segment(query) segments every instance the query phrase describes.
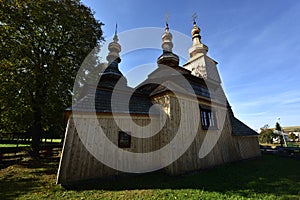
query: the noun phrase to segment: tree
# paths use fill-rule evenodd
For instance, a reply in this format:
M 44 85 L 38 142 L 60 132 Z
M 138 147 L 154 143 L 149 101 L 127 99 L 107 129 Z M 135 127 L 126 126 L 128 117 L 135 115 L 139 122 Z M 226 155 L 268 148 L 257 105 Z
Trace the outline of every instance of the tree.
M 289 139 L 292 139 L 290 140 L 295 141 L 297 137 L 293 132 L 288 135 Z
M 276 122 L 275 129 L 275 130 L 280 131 L 282 131 L 282 128 L 278 122 Z
M 103 24 L 95 19 L 91 10 L 77 0 L 0 0 L 0 65 L 1 69 L 0 76 L 0 96 L 1 94 L 0 105 L 1 131 L 22 131 L 31 129 L 32 133 L 32 148 L 34 153 L 37 154 L 39 149 L 40 133 L 44 130 L 62 127 L 63 111 L 65 108 L 71 105 L 71 93 L 76 75 L 81 64 L 90 51 L 103 40 L 101 27 Z
M 275 138 L 279 138 L 281 146 L 283 146 L 284 142 L 284 139 L 282 134 L 283 132 L 282 128 L 278 122 L 276 122 L 275 127 L 276 135 L 275 133 L 273 137 Z
M 269 125 L 265 125 L 265 126 L 261 128 L 261 131 L 259 135 L 259 142 L 262 143 L 271 143 L 271 144 L 273 143 L 273 139 L 274 135 L 273 130 L 269 128 Z

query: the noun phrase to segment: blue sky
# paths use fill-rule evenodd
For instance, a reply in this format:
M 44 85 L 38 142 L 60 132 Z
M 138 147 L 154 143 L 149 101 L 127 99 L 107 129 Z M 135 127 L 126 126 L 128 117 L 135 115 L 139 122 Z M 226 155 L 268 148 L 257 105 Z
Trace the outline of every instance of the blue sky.
M 200 0 L 191 1 L 157 0 L 146 1 L 138 0 L 128 0 L 124 1 L 116 0 L 83 0 L 82 2 L 94 10 L 96 18 L 105 24 L 103 28 L 105 39 L 111 38 L 114 32 L 116 21 L 118 25 L 118 32 L 126 31 L 137 28 L 150 27 L 159 27 L 164 28 L 166 12 L 170 14 L 169 23 L 171 30 L 181 32 L 189 37 L 192 26 L 192 13 L 198 13 L 197 24 L 201 29 L 202 42 L 209 47 L 209 56 L 218 62 L 218 67 L 222 80 L 223 87 L 237 117 L 254 129 L 258 129 L 267 123 L 273 128 L 279 116 L 282 126 L 300 125 L 300 31 L 300 1 L 294 0 L 245 0 L 241 1 L 235 0 L 212 0 L 208 1 Z M 155 62 L 161 51 L 149 50 L 136 51 L 123 56 L 120 66 L 121 71 L 125 73 L 138 65 Z M 161 41 L 160 36 L 157 41 Z

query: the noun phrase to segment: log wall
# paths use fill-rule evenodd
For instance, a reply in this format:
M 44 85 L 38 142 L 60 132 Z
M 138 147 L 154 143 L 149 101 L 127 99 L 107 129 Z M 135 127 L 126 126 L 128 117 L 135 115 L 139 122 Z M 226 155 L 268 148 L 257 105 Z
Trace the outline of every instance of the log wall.
M 246 159 L 259 156 L 261 155 L 260 147 L 259 146 L 258 137 L 256 136 L 248 136 L 244 137 L 238 136 L 234 136 L 234 138 L 236 142 L 242 159 Z
M 86 146 L 90 147 L 93 151 L 97 151 L 100 155 L 112 158 L 120 165 L 125 165 L 133 168 L 144 161 L 138 160 L 131 160 L 127 162 L 120 162 L 120 158 L 118 152 L 111 152 L 106 149 L 103 141 L 98 141 L 95 135 L 99 134 L 98 123 L 102 126 L 106 136 L 114 145 L 118 146 L 118 134 L 121 130 L 116 123 L 116 120 L 126 128 L 121 131 L 138 132 L 130 124 L 131 117 L 136 124 L 142 126 L 146 126 L 150 123 L 158 124 L 151 131 L 155 132 L 157 127 L 162 123 L 159 117 L 152 117 L 152 123 L 148 116 L 142 115 L 135 115 L 130 117 L 121 115 L 113 117 L 112 115 L 106 114 L 98 114 L 96 123 L 89 114 L 70 116 L 67 127 L 64 146 L 58 173 L 57 183 L 65 184 L 82 180 L 106 177 L 117 175 L 123 173 L 109 167 L 102 163 L 93 155 L 87 150 Z M 178 174 L 210 167 L 221 164 L 248 158 L 260 155 L 257 137 L 240 137 L 232 135 L 230 121 L 225 106 L 215 106 L 218 128 L 217 130 L 203 130 L 200 124 L 194 139 L 183 155 L 179 157 L 177 160 L 163 169 L 168 173 L 173 174 Z M 181 123 L 195 123 L 194 115 L 200 115 L 197 110 L 191 109 L 195 106 L 203 105 L 210 106 L 209 102 L 205 101 L 195 102 L 185 98 L 177 99 L 169 94 L 153 98 L 153 101 L 161 105 L 167 116 L 166 123 L 161 130 L 154 136 L 147 138 L 141 138 L 131 137 L 131 147 L 123 150 L 138 153 L 145 153 L 154 151 L 162 148 L 170 143 L 175 136 Z M 191 126 L 185 127 L 182 133 L 180 140 L 185 144 L 189 135 L 194 131 Z M 158 166 L 166 160 L 163 156 L 161 157 L 150 157 L 153 167 Z M 175 158 L 174 150 L 169 149 L 166 156 Z M 73 118 L 75 117 L 81 122 L 75 127 Z M 79 137 L 78 130 L 87 132 Z M 183 148 L 179 145 L 172 149 Z M 203 155 L 199 155 L 200 148 Z M 184 122 L 180 121 L 182 115 Z M 186 112 L 181 112 L 182 107 Z M 224 123 L 221 122 L 224 118 Z
M 197 134 L 193 142 L 186 152 L 177 160 L 173 163 L 164 169 L 169 173 L 172 174 L 178 174 L 196 170 L 201 169 L 207 168 L 229 162 L 240 160 L 241 156 L 237 147 L 237 144 L 233 137 L 231 133 L 231 128 L 229 118 L 228 119 L 226 108 L 220 106 L 216 106 L 215 109 L 218 126 L 218 129 L 214 130 L 203 130 L 200 124 L 198 129 Z M 199 102 L 193 102 L 185 99 L 183 102 L 179 101 L 179 103 L 174 97 L 170 97 L 170 118 L 173 119 L 173 123 L 179 123 L 180 118 L 178 115 L 180 108 L 180 103 L 183 103 L 182 107 L 187 108 L 192 107 L 191 104 L 199 104 Z M 206 102 L 201 102 L 200 100 L 200 105 L 208 107 L 211 105 Z M 194 121 L 190 117 L 195 115 L 192 114 L 186 117 L 187 121 Z M 199 157 L 199 150 L 204 153 L 204 157 Z M 186 135 L 192 130 L 187 130 Z

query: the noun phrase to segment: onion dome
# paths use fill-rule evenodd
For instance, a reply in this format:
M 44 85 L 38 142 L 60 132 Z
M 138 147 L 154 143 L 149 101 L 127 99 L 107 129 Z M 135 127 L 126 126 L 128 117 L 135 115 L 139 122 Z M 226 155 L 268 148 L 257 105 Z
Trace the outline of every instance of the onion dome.
M 119 54 L 121 50 L 121 46 L 118 42 L 119 40 L 117 35 L 117 31 L 115 31 L 115 34 L 113 38 L 113 42 L 110 43 L 108 47 L 109 53 L 107 57 L 106 58 L 108 62 L 108 66 L 109 65 L 113 62 L 116 61 L 118 63 L 122 62 L 121 61 Z
M 193 44 L 191 48 L 189 49 L 189 53 L 191 58 L 197 54 L 199 53 L 206 54 L 207 54 L 208 50 L 208 47 L 204 44 L 201 41 L 200 31 L 201 31 L 199 27 L 197 27 L 195 20 L 194 23 L 192 31 L 191 30 Z
M 175 54 L 172 52 L 173 44 L 172 39 L 172 35 L 169 31 L 169 27 L 167 22 L 166 24 L 165 31 L 163 35 L 162 36 L 162 47 L 163 51 L 162 55 L 158 58 L 157 63 L 169 66 L 178 66 L 179 64 L 179 57 Z
M 101 78 L 98 84 L 98 86 L 105 87 L 109 87 L 113 88 L 120 79 L 125 87 L 127 85 L 127 81 L 119 69 L 118 65 L 121 61 L 119 54 L 121 51 L 121 45 L 117 42 L 119 41 L 117 33 L 117 26 L 116 24 L 115 36 L 114 34 L 113 40 L 110 44 L 109 42 L 108 48 L 109 52 L 106 58 L 108 62 L 108 66 L 107 67 L 101 75 Z

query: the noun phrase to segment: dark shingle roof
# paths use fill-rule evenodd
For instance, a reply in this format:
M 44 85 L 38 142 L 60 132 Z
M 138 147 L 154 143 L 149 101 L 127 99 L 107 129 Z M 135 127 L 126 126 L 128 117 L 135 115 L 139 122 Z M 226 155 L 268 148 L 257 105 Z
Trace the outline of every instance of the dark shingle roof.
M 93 95 L 90 93 L 75 104 L 73 105 L 72 110 L 86 112 L 93 112 L 93 111 L 105 113 L 112 113 L 112 107 L 113 105 L 113 111 L 117 113 L 143 114 L 149 114 L 149 109 L 153 104 L 147 96 L 136 93 L 133 93 L 130 99 L 129 104 L 124 101 L 127 95 L 125 91 L 116 92 L 117 97 L 118 96 L 112 105 L 111 101 L 112 95 L 112 90 L 97 89 L 95 95 Z M 94 103 L 95 107 L 93 107 L 93 99 L 95 104 Z M 154 112 L 153 114 L 159 114 Z M 128 93 L 131 91 L 127 91 Z
M 150 74 L 148 75 L 148 79 L 147 79 L 138 86 L 136 87 L 138 91 L 150 95 L 150 94 L 154 95 L 153 91 L 157 94 L 162 92 L 169 91 L 170 90 L 162 85 L 162 84 L 167 82 L 168 81 L 174 83 L 182 88 L 181 92 L 189 94 L 195 93 L 198 96 L 200 96 L 208 98 L 212 98 L 213 96 L 208 89 L 208 88 L 205 82 L 202 78 L 193 76 L 190 71 L 181 67 L 177 66 L 169 67 L 160 66 Z M 186 86 L 186 82 L 182 80 L 186 80 L 189 82 L 190 86 Z M 162 83 L 160 84 L 154 84 L 156 83 Z
M 154 84 L 153 82 L 170 84 L 168 86 L 173 86 L 175 90 L 186 93 L 190 93 L 191 88 L 185 87 L 185 83 L 178 77 L 183 75 L 189 82 L 196 95 L 209 98 L 214 98 L 214 94 L 210 93 L 204 80 L 201 78 L 191 75 L 189 71 L 183 68 L 173 67 L 178 73 L 164 67 L 159 67 L 150 74 L 146 80 L 134 89 L 127 86 L 127 80 L 118 69 L 117 66 L 110 65 L 103 74 L 96 90 L 97 91 L 89 91 L 86 96 L 73 105 L 73 107 L 66 110 L 71 110 L 87 112 L 93 112 L 110 113 L 113 111 L 117 113 L 144 114 L 149 114 L 150 109 L 153 104 L 151 100 L 151 96 L 169 90 L 168 88 L 160 84 Z M 254 136 L 258 135 L 257 133 L 235 117 L 228 102 L 229 117 L 232 129 L 232 134 L 236 136 Z M 117 90 L 114 90 L 116 83 L 121 81 L 121 88 Z M 132 94 L 130 98 L 129 105 L 124 100 L 128 94 Z M 118 96 L 112 105 L 112 92 Z M 159 114 L 159 110 L 154 110 L 153 114 Z M 171 84 L 175 82 L 175 86 Z
M 112 113 L 113 111 L 117 113 L 144 114 L 148 114 L 150 109 L 153 104 L 147 95 L 138 92 L 134 92 L 134 89 L 127 86 L 127 80 L 119 70 L 118 67 L 118 62 L 112 62 L 104 71 L 101 75 L 96 92 L 91 85 L 88 90 L 87 95 L 71 106 L 73 107 L 66 109 L 69 110 L 85 112 L 91 112 Z M 112 96 L 113 92 L 118 97 L 112 102 Z M 151 114 L 157 114 L 155 109 L 153 109 Z M 130 98 L 129 103 L 124 100 Z M 131 94 L 131 98 L 127 96 Z M 118 89 L 116 89 L 116 84 L 117 86 Z
M 231 107 L 228 108 L 229 112 L 229 116 L 231 124 L 232 130 L 232 134 L 236 136 L 257 136 L 258 134 L 258 133 L 249 127 L 241 121 L 235 117 L 231 108 Z

